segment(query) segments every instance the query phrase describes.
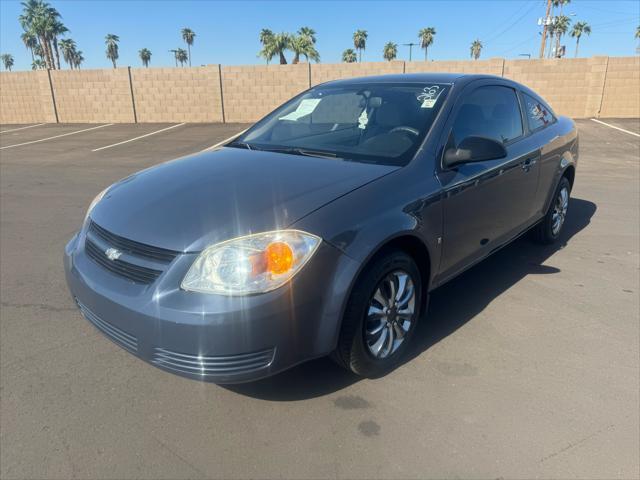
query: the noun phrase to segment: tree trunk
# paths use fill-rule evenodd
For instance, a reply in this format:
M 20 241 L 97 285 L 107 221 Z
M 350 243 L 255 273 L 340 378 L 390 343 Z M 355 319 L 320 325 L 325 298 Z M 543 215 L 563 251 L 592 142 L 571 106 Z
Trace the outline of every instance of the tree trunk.
M 428 57 L 428 47 L 425 47 L 425 62 L 427 61 Z
M 358 48 L 358 62 L 361 63 L 362 48 Z
M 280 64 L 282 65 L 287 64 L 287 61 L 282 51 L 280 51 L 279 54 L 280 60 Z
M 298 64 L 299 62 L 299 54 L 297 53 L 295 53 L 295 55 L 291 63 L 294 64 Z
M 115 58 L 112 58 L 113 67 L 114 69 L 118 67 L 116 67 L 116 62 Z
M 55 51 L 55 55 L 56 59 L 57 69 L 60 69 L 60 61 L 58 44 L 57 39 L 58 38 L 54 37 L 53 42 L 54 49 Z
M 190 44 L 187 44 L 188 48 L 188 55 L 189 65 L 191 68 L 191 57 Z
M 579 38 L 581 37 L 577 37 L 576 40 L 576 44 L 575 55 L 576 59 L 578 56 L 579 42 Z

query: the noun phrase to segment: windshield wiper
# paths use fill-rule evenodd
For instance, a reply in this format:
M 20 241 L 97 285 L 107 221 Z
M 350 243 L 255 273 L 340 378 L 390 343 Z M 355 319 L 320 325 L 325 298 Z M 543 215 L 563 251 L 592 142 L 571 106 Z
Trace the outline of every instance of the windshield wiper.
M 253 150 L 254 148 L 253 146 L 246 142 L 238 141 L 237 140 L 228 144 L 227 146 L 231 147 L 240 148 L 244 148 L 249 150 Z
M 261 150 L 270 152 L 290 154 L 300 155 L 307 156 L 323 158 L 342 159 L 332 152 L 320 151 L 302 148 L 294 147 L 278 147 L 276 148 L 261 148 Z

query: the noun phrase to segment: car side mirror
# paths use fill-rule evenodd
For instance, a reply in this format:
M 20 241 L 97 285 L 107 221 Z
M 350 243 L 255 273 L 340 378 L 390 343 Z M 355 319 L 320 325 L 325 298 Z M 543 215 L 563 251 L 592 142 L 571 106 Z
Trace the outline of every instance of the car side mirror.
M 484 137 L 474 136 L 468 136 L 455 148 L 450 148 L 445 151 L 444 156 L 444 162 L 445 166 L 450 167 L 460 164 L 498 159 L 506 157 L 507 153 L 503 144 L 495 140 Z

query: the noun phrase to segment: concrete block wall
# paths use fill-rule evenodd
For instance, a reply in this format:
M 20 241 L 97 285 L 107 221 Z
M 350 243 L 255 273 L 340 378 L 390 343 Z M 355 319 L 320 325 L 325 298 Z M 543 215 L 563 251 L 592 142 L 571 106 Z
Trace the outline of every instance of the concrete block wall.
M 50 70 L 58 114 L 59 122 L 64 123 L 131 123 L 135 122 L 131 95 L 128 68 L 119 68 L 115 69 L 85 70 Z
M 56 119 L 47 71 L 37 71 L 33 72 L 0 72 L 0 123 L 7 124 L 38 123 L 55 123 Z
M 234 66 L 222 66 L 222 88 L 224 101 L 225 121 L 230 122 L 251 122 L 260 118 L 295 95 L 309 88 L 309 64 L 304 63 L 293 65 Z
M 138 122 L 223 122 L 219 68 L 218 64 L 209 66 L 188 68 L 131 68 L 133 92 Z
M 0 73 L 0 123 L 14 123 L 67 122 L 71 123 L 184 122 L 253 122 L 310 86 L 334 79 L 371 75 L 425 72 L 480 73 L 507 77 L 525 84 L 548 100 L 557 113 L 577 118 L 596 117 L 640 117 L 640 57 L 593 57 L 574 59 L 507 60 L 496 58 L 487 60 L 410 62 L 397 61 L 344 64 L 316 64 L 241 66 L 211 66 L 186 68 L 126 68 L 95 70 L 11 72 Z
M 601 108 L 599 114 L 602 117 L 625 117 L 638 118 L 640 110 L 640 56 L 630 58 L 626 57 L 619 58 L 609 57 L 604 88 Z
M 315 64 L 311 65 L 311 86 L 332 80 L 344 78 L 350 78 L 364 76 L 391 74 L 401 74 L 404 70 L 404 62 L 400 61 L 383 62 L 349 63 L 331 64 Z
M 504 59 L 500 58 L 495 58 L 487 60 L 467 61 L 418 61 L 406 62 L 405 73 L 437 72 L 475 74 L 487 74 L 501 76 L 503 75 Z
M 569 59 L 513 60 L 505 61 L 504 76 L 524 84 L 546 99 L 557 113 L 576 118 L 581 118 L 597 116 L 604 85 L 607 57 L 592 57 L 590 58 Z

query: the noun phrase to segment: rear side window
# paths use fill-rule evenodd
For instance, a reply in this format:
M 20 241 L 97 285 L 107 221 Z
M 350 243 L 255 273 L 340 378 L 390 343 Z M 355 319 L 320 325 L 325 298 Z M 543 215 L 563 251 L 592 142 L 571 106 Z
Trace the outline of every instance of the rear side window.
M 453 127 L 453 135 L 456 146 L 465 138 L 469 136 L 478 136 L 490 138 L 502 143 L 506 143 L 523 135 L 523 128 L 520 108 L 515 91 L 509 87 L 495 86 L 478 87 L 464 99 L 455 119 Z
M 542 102 L 524 93 L 522 95 L 526 112 L 526 117 L 530 131 L 534 131 L 544 127 L 554 122 L 555 118 L 550 108 Z

